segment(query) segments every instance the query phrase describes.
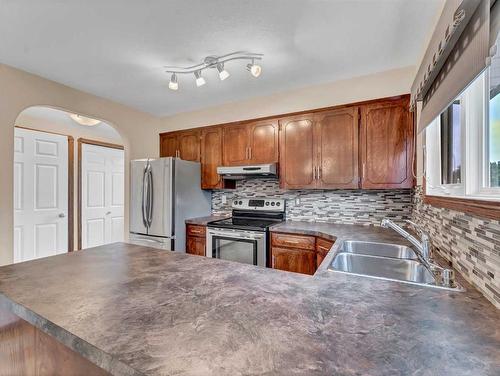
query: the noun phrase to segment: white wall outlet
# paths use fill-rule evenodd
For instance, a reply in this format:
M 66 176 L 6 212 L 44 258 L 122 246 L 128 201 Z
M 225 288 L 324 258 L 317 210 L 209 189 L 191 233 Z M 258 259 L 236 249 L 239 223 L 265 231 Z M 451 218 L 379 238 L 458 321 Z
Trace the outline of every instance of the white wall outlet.
M 227 197 L 226 195 L 222 195 L 221 198 L 221 202 L 222 204 L 226 204 L 227 202 Z
M 301 200 L 300 197 L 297 197 L 295 200 L 295 205 L 300 205 L 301 204 Z

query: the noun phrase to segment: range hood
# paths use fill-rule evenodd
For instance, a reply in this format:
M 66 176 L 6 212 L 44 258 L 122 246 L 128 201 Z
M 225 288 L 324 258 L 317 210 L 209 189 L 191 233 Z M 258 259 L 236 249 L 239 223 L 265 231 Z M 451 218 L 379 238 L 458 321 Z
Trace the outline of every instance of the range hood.
M 227 167 L 221 166 L 217 167 L 217 173 L 225 179 L 230 180 L 239 180 L 251 178 L 277 177 L 277 167 L 275 162 L 271 164 L 250 165 L 240 166 L 233 166 Z

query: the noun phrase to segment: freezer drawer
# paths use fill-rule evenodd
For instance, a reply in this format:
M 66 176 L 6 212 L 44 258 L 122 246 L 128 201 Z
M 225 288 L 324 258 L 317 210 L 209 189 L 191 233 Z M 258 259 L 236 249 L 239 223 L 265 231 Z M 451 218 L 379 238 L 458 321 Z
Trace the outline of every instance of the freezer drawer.
M 171 251 L 173 247 L 173 238 L 166 238 L 150 236 L 135 234 L 131 233 L 129 237 L 129 243 L 133 244 L 151 247 L 166 250 Z

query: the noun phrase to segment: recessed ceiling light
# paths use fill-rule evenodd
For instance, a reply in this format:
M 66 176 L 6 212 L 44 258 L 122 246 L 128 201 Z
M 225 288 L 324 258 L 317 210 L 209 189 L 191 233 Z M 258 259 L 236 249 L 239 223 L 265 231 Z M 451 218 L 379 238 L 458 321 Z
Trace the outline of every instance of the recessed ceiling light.
M 101 121 L 96 119 L 86 117 L 76 114 L 69 114 L 70 117 L 76 122 L 81 125 L 88 126 L 94 126 L 100 123 L 101 123 Z

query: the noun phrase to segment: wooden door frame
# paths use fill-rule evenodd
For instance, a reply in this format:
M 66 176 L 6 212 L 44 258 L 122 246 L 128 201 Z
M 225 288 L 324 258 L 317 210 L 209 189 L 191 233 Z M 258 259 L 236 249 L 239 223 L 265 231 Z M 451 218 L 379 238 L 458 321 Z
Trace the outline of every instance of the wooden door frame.
M 67 137 L 68 147 L 68 173 L 67 177 L 68 183 L 68 217 L 67 221 L 68 225 L 68 252 L 72 252 L 74 249 L 74 137 L 66 134 L 50 131 L 36 129 L 19 125 L 15 125 L 15 128 L 45 133 L 58 135 Z
M 124 150 L 124 146 L 119 144 L 115 144 L 101 141 L 83 138 L 79 138 L 77 141 L 78 145 L 78 191 L 77 202 L 78 212 L 77 225 L 78 229 L 77 244 L 77 250 L 81 250 L 82 246 L 82 144 L 92 145 L 109 148 L 113 149 Z

